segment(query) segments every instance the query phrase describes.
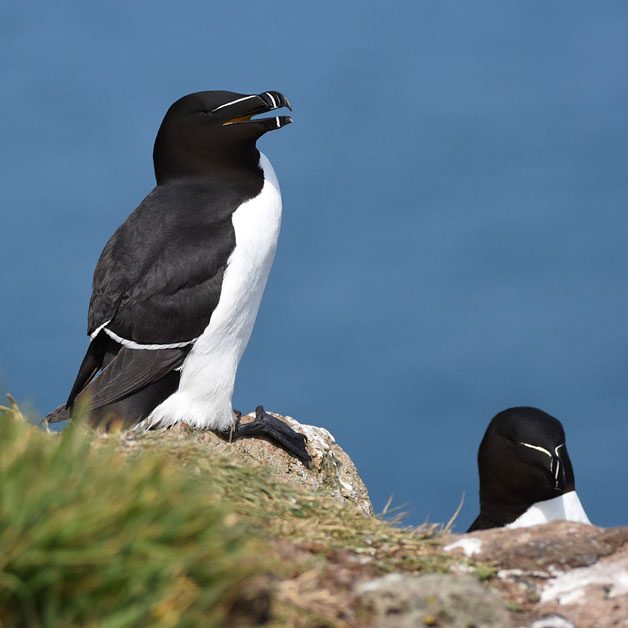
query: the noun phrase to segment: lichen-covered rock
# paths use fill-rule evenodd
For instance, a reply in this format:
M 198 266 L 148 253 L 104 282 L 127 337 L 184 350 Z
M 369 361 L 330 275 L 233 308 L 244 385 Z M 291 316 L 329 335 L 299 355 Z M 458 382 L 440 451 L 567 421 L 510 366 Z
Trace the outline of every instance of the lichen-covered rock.
M 299 481 L 320 493 L 334 498 L 339 501 L 348 501 L 352 503 L 363 513 L 367 515 L 373 515 L 373 509 L 367 489 L 350 457 L 337 443 L 332 434 L 324 428 L 300 423 L 290 416 L 283 416 L 271 413 L 276 417 L 285 421 L 295 430 L 305 434 L 308 439 L 307 448 L 312 458 L 312 469 L 308 470 L 302 464 L 298 467 L 301 477 Z M 247 418 L 252 419 L 254 415 L 250 414 Z M 281 465 L 276 471 L 281 473 Z
M 518 609 L 518 622 L 520 626 L 547 627 L 576 626 L 580 628 L 602 628 L 628 625 L 628 528 L 603 529 L 594 526 L 557 520 L 548 524 L 519 529 L 502 528 L 471 533 L 449 541 L 444 550 L 495 564 L 498 570 L 493 586 Z
M 312 458 L 312 468 L 308 469 L 299 461 L 275 444 L 261 438 L 245 438 L 230 442 L 210 431 L 192 429 L 186 426 L 177 426 L 171 429 L 146 432 L 136 432 L 130 431 L 123 434 L 121 444 L 123 449 L 134 449 L 159 439 L 167 439 L 171 446 L 178 439 L 203 445 L 209 455 L 214 452 L 244 463 L 263 465 L 264 472 L 268 472 L 281 480 L 294 485 L 305 486 L 319 494 L 336 500 L 343 503 L 351 503 L 364 514 L 369 515 L 373 512 L 367 489 L 351 459 L 337 443 L 332 435 L 324 428 L 302 424 L 293 418 L 270 412 L 273 416 L 287 423 L 294 429 L 308 436 L 307 448 Z M 251 421 L 256 416 L 252 413 L 241 417 L 243 422 Z
M 370 615 L 373 625 L 378 628 L 410 628 L 422 626 L 437 626 L 443 628 L 507 628 L 511 623 L 506 607 L 498 595 L 484 586 L 475 577 L 447 574 L 410 575 L 394 573 L 383 577 L 360 584 L 356 590 Z

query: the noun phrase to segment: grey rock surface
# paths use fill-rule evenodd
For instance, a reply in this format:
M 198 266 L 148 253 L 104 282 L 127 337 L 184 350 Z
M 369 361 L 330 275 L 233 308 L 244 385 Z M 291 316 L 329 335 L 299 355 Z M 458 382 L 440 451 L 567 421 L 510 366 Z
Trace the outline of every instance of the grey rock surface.
M 436 626 L 444 628 L 506 628 L 512 624 L 504 603 L 497 594 L 484 586 L 476 579 L 470 576 L 447 574 L 408 575 L 394 573 L 377 579 L 361 583 L 356 591 L 369 611 L 373 625 L 379 628 L 408 628 L 420 626 Z

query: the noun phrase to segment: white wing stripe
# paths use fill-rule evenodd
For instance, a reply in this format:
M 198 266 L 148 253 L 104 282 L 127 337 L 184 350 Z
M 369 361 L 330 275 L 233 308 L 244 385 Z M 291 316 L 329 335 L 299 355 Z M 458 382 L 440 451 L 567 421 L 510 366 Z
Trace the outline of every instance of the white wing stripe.
M 105 328 L 105 326 L 111 322 L 111 318 L 98 327 L 90 334 L 90 338 L 93 339 L 97 336 L 99 332 Z
M 102 327 L 104 332 L 115 341 L 130 349 L 147 350 L 173 349 L 187 346 L 194 343 L 198 338 L 183 342 L 166 344 L 141 344 L 131 340 L 124 339 L 105 327 Z

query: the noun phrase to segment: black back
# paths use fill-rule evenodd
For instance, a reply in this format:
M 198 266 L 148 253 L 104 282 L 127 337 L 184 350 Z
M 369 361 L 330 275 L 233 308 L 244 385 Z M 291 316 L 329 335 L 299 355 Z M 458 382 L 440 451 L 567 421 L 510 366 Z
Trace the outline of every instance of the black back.
M 478 464 L 480 480 L 480 513 L 468 531 L 503 526 L 514 521 L 535 503 L 553 498 L 575 489 L 575 480 L 572 466 L 566 447 L 564 429 L 559 420 L 539 409 L 528 407 L 518 407 L 505 410 L 496 415 L 489 424 L 478 451 Z

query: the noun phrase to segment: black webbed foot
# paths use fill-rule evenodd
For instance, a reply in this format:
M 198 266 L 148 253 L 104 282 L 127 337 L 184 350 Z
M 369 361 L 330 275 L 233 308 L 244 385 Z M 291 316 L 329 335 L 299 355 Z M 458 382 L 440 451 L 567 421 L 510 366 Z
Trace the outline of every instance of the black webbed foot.
M 284 449 L 302 462 L 307 468 L 311 468 L 312 461 L 305 444 L 307 440 L 306 436 L 297 432 L 282 421 L 266 413 L 262 405 L 256 407 L 256 418 L 252 421 L 248 423 L 241 423 L 238 418 L 232 434 L 233 441 L 239 438 L 258 436 L 265 437 L 275 442 Z

